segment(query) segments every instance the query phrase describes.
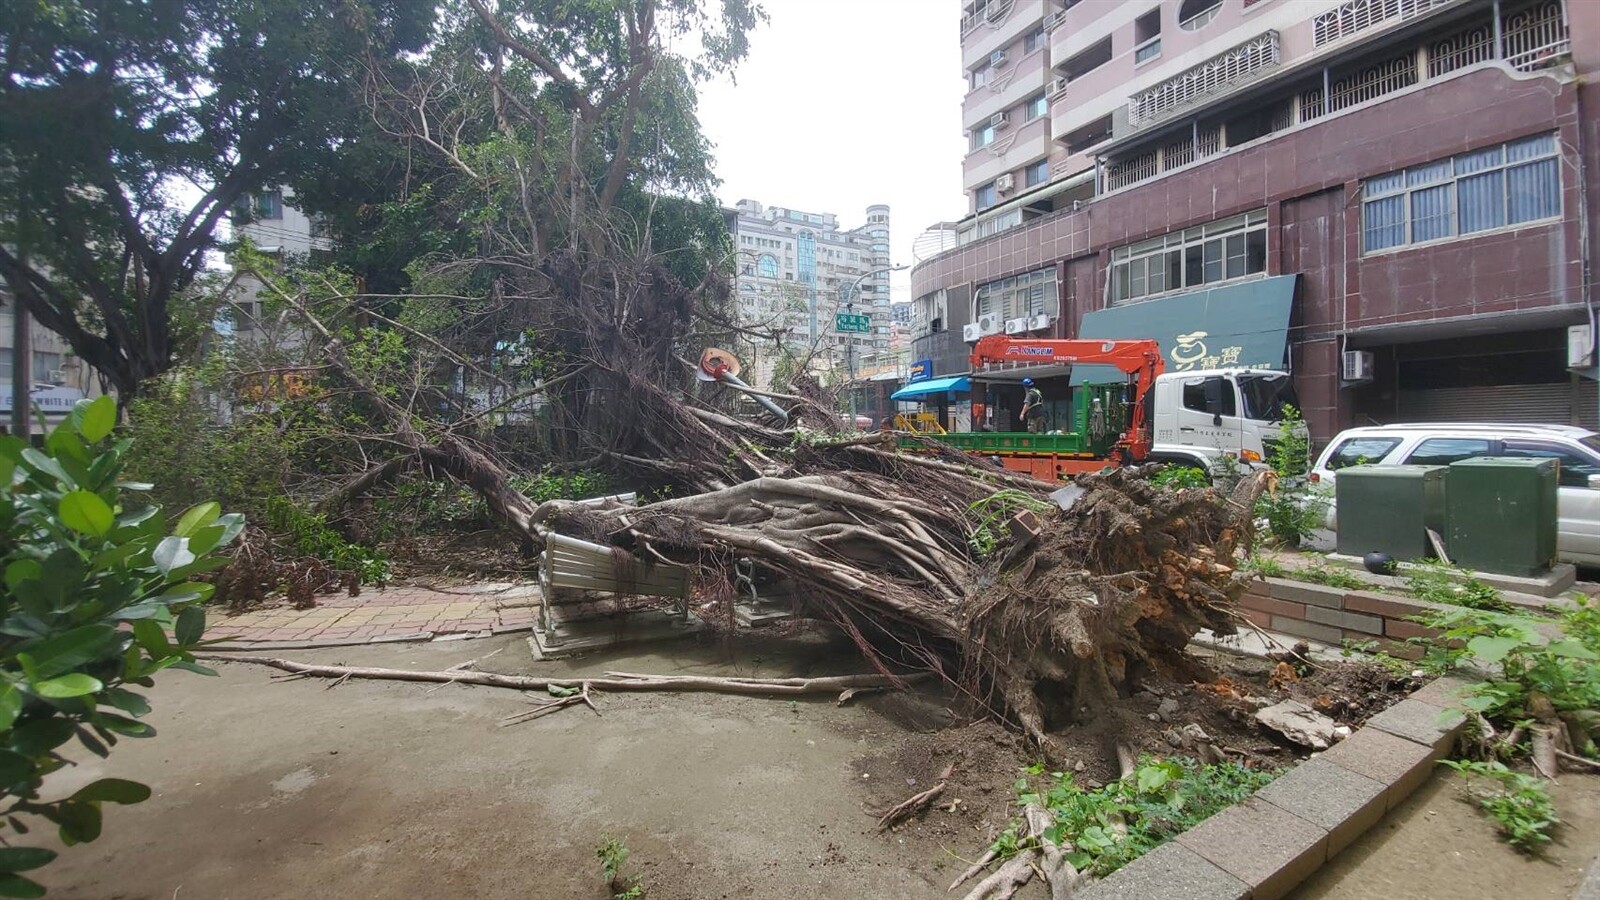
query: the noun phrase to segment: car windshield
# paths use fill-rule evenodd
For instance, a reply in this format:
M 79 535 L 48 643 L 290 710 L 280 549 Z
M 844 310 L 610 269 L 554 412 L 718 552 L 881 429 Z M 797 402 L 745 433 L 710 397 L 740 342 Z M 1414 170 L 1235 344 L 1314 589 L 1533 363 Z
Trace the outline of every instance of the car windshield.
M 1591 434 L 1578 440 L 1578 443 L 1590 450 L 1600 455 L 1600 434 Z
M 1299 402 L 1293 387 L 1292 380 L 1287 374 L 1249 374 L 1238 376 L 1240 393 L 1243 399 L 1245 417 L 1256 420 L 1274 422 L 1283 419 L 1285 405 L 1299 407 Z

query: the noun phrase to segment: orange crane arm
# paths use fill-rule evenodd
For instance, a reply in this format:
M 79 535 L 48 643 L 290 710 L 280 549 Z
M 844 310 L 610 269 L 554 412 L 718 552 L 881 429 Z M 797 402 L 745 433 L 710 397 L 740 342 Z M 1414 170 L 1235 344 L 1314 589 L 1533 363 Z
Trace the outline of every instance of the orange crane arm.
M 1157 341 L 1145 339 L 1127 340 L 1066 339 L 1016 339 L 1003 335 L 990 335 L 978 339 L 969 358 L 976 375 L 984 366 L 995 363 L 1032 364 L 1067 364 L 1110 365 L 1131 376 L 1135 390 L 1130 427 L 1118 443 L 1131 462 L 1141 462 L 1149 456 L 1152 440 L 1146 408 L 1146 399 L 1157 378 L 1164 370 L 1166 364 Z

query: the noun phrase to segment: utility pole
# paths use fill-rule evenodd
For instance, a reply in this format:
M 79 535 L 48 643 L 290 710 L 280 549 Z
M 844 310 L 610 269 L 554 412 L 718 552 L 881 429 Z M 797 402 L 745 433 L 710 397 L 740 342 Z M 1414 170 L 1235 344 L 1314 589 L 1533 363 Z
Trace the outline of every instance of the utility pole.
M 19 297 L 13 296 L 11 306 L 13 320 L 12 375 L 12 402 L 10 432 L 26 441 L 30 440 L 31 428 L 31 346 L 30 317 L 23 308 Z M 26 202 L 20 204 L 17 256 L 20 268 L 26 269 L 28 261 L 28 246 Z

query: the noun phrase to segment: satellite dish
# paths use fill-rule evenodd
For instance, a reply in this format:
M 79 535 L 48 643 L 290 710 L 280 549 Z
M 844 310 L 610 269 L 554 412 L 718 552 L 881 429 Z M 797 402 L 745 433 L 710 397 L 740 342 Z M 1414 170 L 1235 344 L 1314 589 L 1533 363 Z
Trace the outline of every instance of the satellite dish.
M 913 256 L 918 263 L 957 247 L 959 243 L 958 231 L 953 223 L 944 222 L 928 227 L 913 243 Z
M 716 348 L 708 348 L 703 351 L 695 374 L 698 380 L 705 381 L 718 381 L 718 374 L 725 373 L 737 376 L 742 369 L 742 365 L 732 352 Z

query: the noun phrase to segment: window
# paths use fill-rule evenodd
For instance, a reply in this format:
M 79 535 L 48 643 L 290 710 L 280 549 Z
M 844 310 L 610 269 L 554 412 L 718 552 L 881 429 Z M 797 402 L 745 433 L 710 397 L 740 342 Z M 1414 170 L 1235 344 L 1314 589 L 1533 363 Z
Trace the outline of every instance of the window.
M 61 354 L 50 352 L 34 352 L 33 357 L 33 380 L 37 383 L 46 383 L 54 380 L 53 376 L 61 369 Z
M 1211 22 L 1215 18 L 1223 0 L 1185 0 L 1178 10 L 1178 21 L 1179 27 L 1188 30 L 1198 30 Z
M 759 273 L 761 277 L 774 278 L 778 276 L 778 267 L 776 258 L 770 254 L 764 254 L 760 257 L 759 264 Z
M 1231 383 L 1221 376 L 1187 379 L 1183 385 L 1183 406 L 1187 409 L 1215 415 L 1232 416 L 1238 415 L 1235 395 Z
M 281 220 L 283 216 L 283 199 L 281 191 L 271 189 L 255 196 L 254 215 L 257 220 Z
M 1049 111 L 1049 105 L 1046 93 L 1041 92 L 1028 100 L 1024 107 L 1024 121 L 1030 121 L 1047 115 Z
M 1054 266 L 980 285 L 974 296 L 974 314 L 979 317 L 992 314 L 998 316 L 1002 322 L 1011 319 L 1044 315 L 1056 315 L 1058 310 L 1055 271 Z
M 1329 470 L 1337 470 L 1356 465 L 1380 463 L 1400 442 L 1400 438 L 1374 437 L 1357 437 L 1345 440 L 1329 457 L 1326 466 Z
M 997 197 L 995 185 L 991 182 L 978 188 L 975 192 L 974 196 L 977 209 L 981 210 L 993 206 L 996 202 Z
M 1298 409 L 1300 405 L 1291 377 L 1286 374 L 1248 374 L 1238 376 L 1238 384 L 1243 403 L 1244 414 L 1249 418 L 1261 421 L 1275 422 L 1282 421 L 1286 408 L 1291 406 Z
M 1600 463 L 1594 458 L 1557 445 L 1519 441 L 1506 441 L 1504 456 L 1522 458 L 1549 458 L 1558 460 L 1559 470 L 1559 485 L 1566 487 L 1587 488 L 1589 475 L 1600 475 Z
M 1087 124 L 1071 132 L 1063 138 L 1069 153 L 1077 154 L 1112 137 L 1113 127 L 1112 117 L 1108 115 Z
M 1048 159 L 1042 159 L 1026 167 L 1024 171 L 1025 186 L 1032 187 L 1042 184 L 1048 181 L 1050 177 Z
M 975 151 L 992 143 L 995 140 L 996 132 L 994 125 L 987 125 L 981 128 L 973 130 L 970 135 L 970 149 Z
M 1266 268 L 1267 246 L 1267 222 L 1265 209 L 1189 229 L 1114 250 L 1110 272 L 1112 303 L 1119 303 L 1176 290 L 1187 289 L 1262 273 Z
M 1460 460 L 1489 455 L 1491 444 L 1488 439 L 1434 438 L 1423 441 L 1405 460 L 1406 464 L 1421 465 L 1446 465 Z
M 1135 66 L 1161 55 L 1160 54 L 1161 11 L 1157 8 L 1135 19 Z
M 986 63 L 969 72 L 970 80 L 970 89 L 975 90 L 991 83 L 994 76 L 994 69 L 990 64 Z
M 1367 179 L 1363 185 L 1363 245 L 1366 252 L 1465 235 L 1496 228 L 1559 217 L 1561 213 L 1561 186 L 1558 149 L 1554 135 L 1540 135 Z
M 1032 53 L 1045 45 L 1047 37 L 1046 29 L 1041 24 L 1028 33 L 1024 39 L 1024 54 Z
M 1080 77 L 1110 61 L 1112 57 L 1112 39 L 1108 37 L 1077 54 L 1058 67 L 1069 81 Z

